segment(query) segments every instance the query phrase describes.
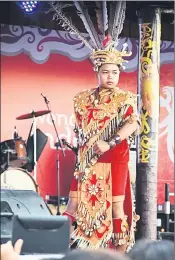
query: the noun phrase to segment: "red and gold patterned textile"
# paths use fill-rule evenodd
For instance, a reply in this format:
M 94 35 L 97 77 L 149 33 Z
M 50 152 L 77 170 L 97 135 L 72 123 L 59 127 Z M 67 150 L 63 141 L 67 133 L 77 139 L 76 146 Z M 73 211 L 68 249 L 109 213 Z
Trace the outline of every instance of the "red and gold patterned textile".
M 72 236 L 77 243 L 77 247 L 82 248 L 88 247 L 92 248 L 107 247 L 114 231 L 112 215 L 112 202 L 124 201 L 124 210 L 128 220 L 127 234 L 129 237 L 128 244 L 132 243 L 132 210 L 132 202 L 129 171 L 128 169 L 129 153 L 129 147 L 128 140 L 123 141 L 112 149 L 106 152 L 100 157 L 93 157 L 93 146 L 96 141 L 109 139 L 112 135 L 116 134 L 118 129 L 122 127 L 125 122 L 132 122 L 137 119 L 136 110 L 136 95 L 130 92 L 125 92 L 117 88 L 113 90 L 103 90 L 99 93 L 98 88 L 92 90 L 81 92 L 74 99 L 75 119 L 79 134 L 79 140 L 78 166 L 74 174 L 75 178 L 72 182 L 70 196 L 78 199 L 78 208 L 75 217 L 77 221 L 77 229 L 73 232 Z

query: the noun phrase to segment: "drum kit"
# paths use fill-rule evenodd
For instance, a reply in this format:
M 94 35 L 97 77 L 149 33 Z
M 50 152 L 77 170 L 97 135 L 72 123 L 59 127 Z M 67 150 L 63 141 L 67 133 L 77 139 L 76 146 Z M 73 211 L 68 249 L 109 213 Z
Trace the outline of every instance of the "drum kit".
M 15 189 L 22 190 L 31 190 L 38 191 L 36 181 L 36 168 L 37 164 L 36 151 L 37 144 L 36 133 L 37 128 L 36 123 L 36 118 L 43 115 L 50 113 L 50 110 L 44 110 L 40 111 L 33 111 L 30 113 L 22 115 L 16 118 L 18 120 L 33 119 L 32 125 L 29 134 L 29 138 L 33 128 L 33 137 L 34 171 L 34 175 L 30 174 L 26 169 L 29 161 L 28 155 L 26 147 L 27 147 L 27 143 L 18 135 L 15 127 L 13 139 L 7 140 L 0 143 L 0 162 L 1 184 L 1 188 Z M 27 142 L 30 139 L 28 138 Z

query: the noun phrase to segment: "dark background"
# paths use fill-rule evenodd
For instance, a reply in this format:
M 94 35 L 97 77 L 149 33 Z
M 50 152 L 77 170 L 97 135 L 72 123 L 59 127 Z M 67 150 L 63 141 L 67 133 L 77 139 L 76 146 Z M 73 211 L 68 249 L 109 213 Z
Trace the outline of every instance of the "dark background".
M 62 30 L 62 28 L 57 25 L 57 22 L 52 20 L 52 13 L 47 14 L 45 13 L 49 8 L 48 2 L 42 2 L 42 3 L 39 9 L 36 13 L 32 15 L 28 15 L 24 13 L 16 3 L 15 1 L 0 1 L 0 23 L 5 24 L 21 25 L 30 26 L 35 26 L 43 28 L 47 28 L 51 29 Z M 145 14 L 149 14 L 150 10 L 156 7 L 166 8 L 170 9 L 174 9 L 174 1 L 127 1 L 126 14 L 123 31 L 122 30 L 121 36 L 128 37 L 138 38 L 138 34 L 137 11 L 142 10 Z M 174 41 L 174 23 L 173 25 L 174 18 L 174 14 L 162 14 L 161 18 L 162 26 L 161 39 L 164 40 Z M 72 19 L 74 25 L 82 32 L 86 32 L 83 24 L 80 18 L 76 13 L 76 9 L 72 1 L 61 1 L 66 4 L 73 5 L 62 9 L 65 14 Z M 89 13 L 92 18 L 92 20 L 96 25 L 96 16 L 94 8 L 96 7 L 95 1 L 85 1 L 85 3 L 89 8 Z M 107 1 L 108 8 L 112 1 Z

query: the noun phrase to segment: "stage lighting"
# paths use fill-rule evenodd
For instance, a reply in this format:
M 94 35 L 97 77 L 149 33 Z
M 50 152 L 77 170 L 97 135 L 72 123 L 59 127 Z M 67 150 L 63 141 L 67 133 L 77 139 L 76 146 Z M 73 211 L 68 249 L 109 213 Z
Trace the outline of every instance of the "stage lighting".
M 40 4 L 40 1 L 19 1 L 15 3 L 27 14 L 33 14 L 37 11 L 40 6 L 41 2 Z

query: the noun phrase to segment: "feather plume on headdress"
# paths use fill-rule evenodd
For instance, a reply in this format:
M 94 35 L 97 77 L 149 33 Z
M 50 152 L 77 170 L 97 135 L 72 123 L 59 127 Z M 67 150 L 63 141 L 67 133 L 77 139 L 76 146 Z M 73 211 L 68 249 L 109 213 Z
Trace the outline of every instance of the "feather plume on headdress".
M 98 71 L 100 66 L 103 64 L 110 63 L 114 63 L 120 66 L 124 69 L 123 63 L 127 61 L 122 57 L 126 57 L 131 56 L 131 52 L 128 53 L 126 49 L 127 49 L 127 44 L 125 43 L 121 51 L 116 50 L 116 45 L 118 45 L 119 36 L 123 28 L 124 20 L 125 18 L 126 2 L 120 1 L 115 1 L 111 3 L 110 10 L 110 17 L 108 25 L 103 32 L 105 31 L 106 38 L 103 40 L 103 46 L 102 50 L 95 50 L 90 56 L 91 61 L 94 65 L 94 71 Z M 103 6 L 101 3 L 101 10 L 103 10 L 102 7 Z M 100 25 L 100 27 L 102 23 L 101 21 Z M 106 24 L 105 22 L 104 25 Z
M 55 3 L 57 4 L 51 3 L 50 2 L 51 8 L 49 11 L 55 11 L 55 14 L 53 16 L 53 20 L 59 21 L 58 22 L 58 24 L 67 31 L 72 34 L 78 35 L 77 36 L 89 49 L 94 50 L 94 46 L 89 43 L 86 39 L 78 30 L 72 23 L 71 19 L 68 19 L 65 15 L 62 10 L 63 9 L 63 5 L 61 3 L 57 2 Z
M 96 49 L 97 49 L 101 48 L 101 46 L 99 38 L 97 33 L 95 29 L 91 19 L 88 12 L 88 9 L 83 2 L 84 1 L 74 1 L 75 7 L 77 8 L 77 12 L 84 24 L 85 28 L 94 44 L 95 48 Z
M 115 44 L 115 46 L 118 45 L 119 36 L 123 28 L 123 26 L 125 18 L 126 2 L 124 1 L 115 1 L 111 3 L 110 10 L 109 30 L 109 35 L 111 35 L 112 40 Z
M 95 8 L 97 21 L 98 27 L 100 31 L 103 35 L 103 37 L 104 39 L 108 32 L 108 19 L 107 6 L 106 1 L 96 1 L 96 4 L 97 8 Z
M 96 2 L 96 9 L 95 7 L 98 28 L 102 35 L 98 35 L 97 31 L 96 31 L 89 14 L 87 5 L 82 1 L 73 1 L 75 6 L 77 10 L 77 13 L 83 21 L 85 28 L 91 39 L 91 41 L 87 41 L 87 40 L 77 29 L 72 23 L 70 19 L 66 17 L 62 10 L 64 5 L 57 1 L 56 4 L 50 3 L 52 11 L 55 11 L 53 18 L 59 21 L 59 25 L 60 25 L 66 30 L 77 35 L 77 36 L 87 47 L 91 49 L 92 53 L 90 56 L 90 60 L 91 60 L 94 66 L 94 70 L 98 71 L 100 65 L 107 63 L 111 63 L 116 64 L 124 68 L 123 63 L 127 61 L 123 58 L 131 55 L 133 53 L 127 51 L 127 44 L 125 43 L 121 51 L 115 49 L 119 40 L 119 36 L 123 28 L 125 18 L 126 2 L 124 1 L 116 1 L 110 2 L 110 6 L 109 21 L 108 20 L 108 14 L 107 5 L 106 1 Z

